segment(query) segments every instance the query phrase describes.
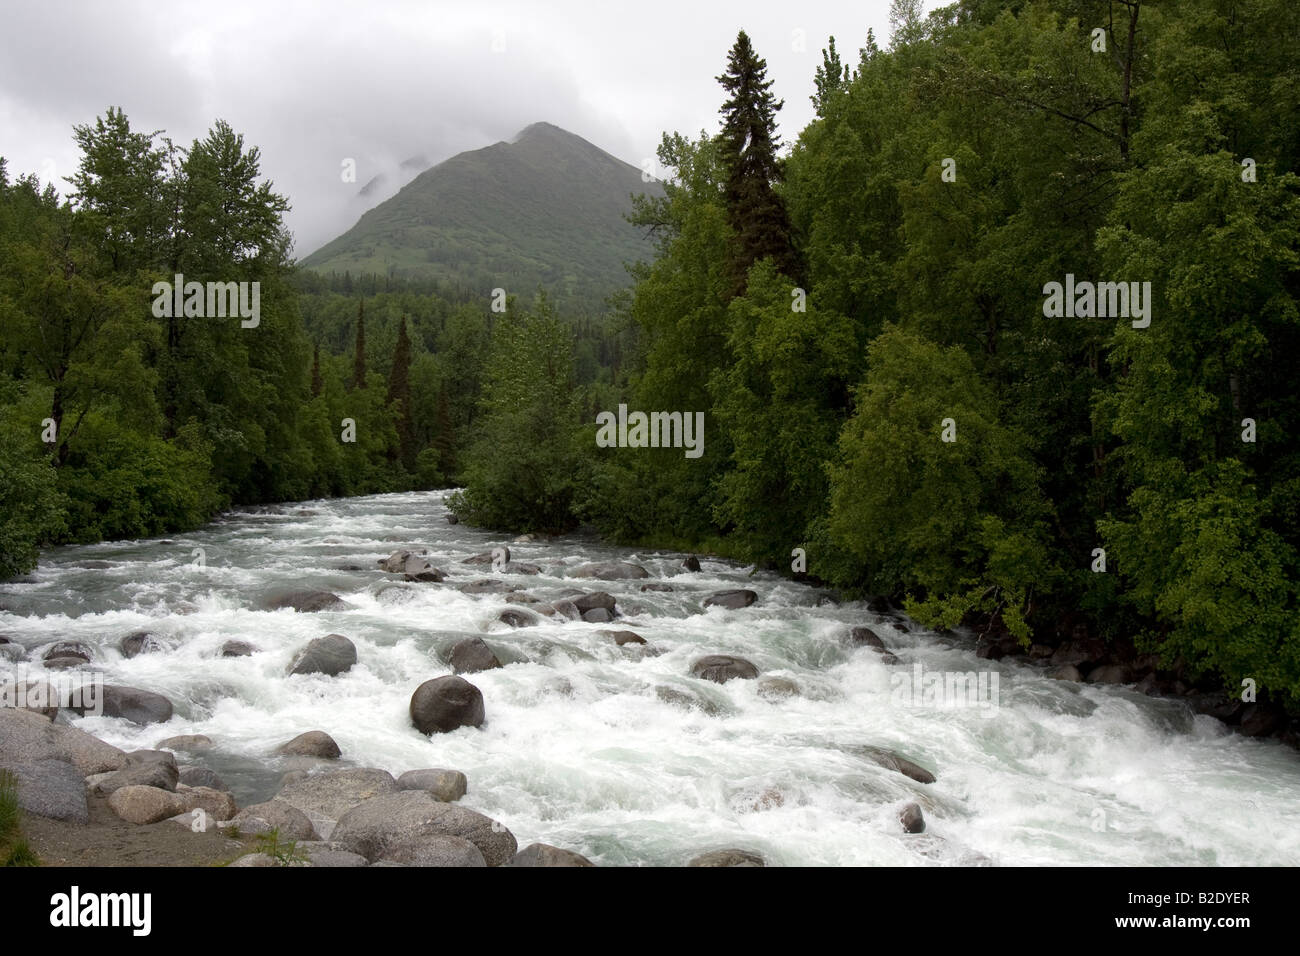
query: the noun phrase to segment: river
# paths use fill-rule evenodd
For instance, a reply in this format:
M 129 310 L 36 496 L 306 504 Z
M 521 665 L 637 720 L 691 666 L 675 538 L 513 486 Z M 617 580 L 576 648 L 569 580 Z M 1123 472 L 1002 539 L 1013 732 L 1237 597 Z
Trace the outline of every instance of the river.
M 107 681 L 161 692 L 176 704 L 170 723 L 143 727 L 104 717 L 78 719 L 77 725 L 124 749 L 146 748 L 171 735 L 202 732 L 217 744 L 201 758 L 227 781 L 242 806 L 271 797 L 287 765 L 267 752 L 305 730 L 324 729 L 341 745 L 343 764 L 387 769 L 454 768 L 469 776 L 466 804 L 506 823 L 522 846 L 538 840 L 578 851 L 600 865 L 678 865 L 706 850 L 735 846 L 755 850 L 775 865 L 1300 865 L 1300 756 L 1277 741 L 1247 739 L 1175 701 L 1148 698 L 1127 688 L 1059 682 L 1023 662 L 979 660 L 969 640 L 899 627 L 859 604 L 835 605 L 813 588 L 733 563 L 704 559 L 699 574 L 681 571 L 681 554 L 614 547 L 578 536 L 524 544 L 447 521 L 442 492 L 317 501 L 233 512 L 192 535 L 51 549 L 33 573 L 0 586 L 0 633 L 33 650 L 58 639 L 90 643 Z M 515 630 L 498 621 L 503 595 L 462 593 L 451 586 L 494 575 L 490 567 L 461 560 L 505 542 L 515 560 L 542 565 L 543 575 L 506 577 L 544 600 L 571 585 L 613 593 L 623 616 L 613 626 L 553 619 Z M 409 724 L 409 696 L 422 681 L 450 672 L 437 656 L 467 634 L 482 636 L 508 666 L 467 676 L 485 696 L 486 725 L 426 738 Z M 895 693 L 919 663 L 925 673 L 996 672 L 996 706 L 922 706 Z M 711 684 L 689 676 L 691 662 L 704 654 L 734 654 L 799 685 L 796 697 L 763 697 L 754 679 Z M 356 642 L 360 663 L 339 677 L 284 675 L 292 655 L 309 640 L 335 631 Z M 405 583 L 376 569 L 376 560 L 412 543 L 429 549 L 429 561 L 450 573 L 446 584 Z M 316 614 L 261 610 L 268 595 L 301 587 L 332 590 L 355 607 Z M 674 590 L 641 591 L 642 581 L 574 581 L 563 574 L 589 561 L 632 561 Z M 863 756 L 869 746 L 891 749 L 936 773 L 935 783 L 920 784 Z M 844 641 L 848 626 L 869 623 L 891 647 L 898 664 Z M 742 610 L 701 609 L 700 600 L 713 590 L 753 588 L 759 601 Z M 141 629 L 159 636 L 167 650 L 124 660 L 116 644 Z M 621 649 L 597 630 L 629 628 L 647 639 L 649 651 Z M 897 815 L 913 800 L 925 811 L 926 832 L 904 834 Z M 217 656 L 221 644 L 233 639 L 254 643 L 262 653 L 236 659 Z M 697 696 L 704 708 L 662 700 L 660 686 Z

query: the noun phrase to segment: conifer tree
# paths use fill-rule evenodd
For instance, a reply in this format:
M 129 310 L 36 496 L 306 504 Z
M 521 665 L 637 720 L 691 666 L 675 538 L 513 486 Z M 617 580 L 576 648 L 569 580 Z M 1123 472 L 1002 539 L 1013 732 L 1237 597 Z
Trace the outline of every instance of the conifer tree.
M 410 380 L 411 348 L 407 330 L 407 320 L 404 314 L 401 318 L 388 384 L 387 403 L 397 405 L 398 458 L 407 470 L 414 471 L 415 459 L 411 412 Z
M 322 383 L 320 365 L 320 348 L 319 343 L 316 343 L 314 350 L 313 362 L 311 370 L 311 393 L 313 398 L 317 397 L 321 394 L 323 385 Z
M 366 368 L 365 349 L 364 300 L 359 304 L 354 355 L 354 371 L 352 389 L 361 389 L 365 387 Z

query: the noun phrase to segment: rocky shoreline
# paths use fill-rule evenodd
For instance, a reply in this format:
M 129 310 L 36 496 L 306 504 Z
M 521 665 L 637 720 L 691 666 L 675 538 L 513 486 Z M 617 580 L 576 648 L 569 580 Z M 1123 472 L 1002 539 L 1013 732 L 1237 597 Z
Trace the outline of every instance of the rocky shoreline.
M 592 862 L 572 849 L 537 842 L 521 849 L 507 825 L 465 805 L 472 783 L 458 770 L 432 767 L 394 775 L 381 768 L 337 765 L 346 756 L 326 730 L 308 729 L 267 752 L 268 765 L 287 768 L 272 799 L 242 807 L 203 756 L 215 743 L 201 733 L 161 738 L 153 749 L 125 752 L 71 725 L 86 710 L 37 704 L 0 709 L 0 769 L 13 775 L 37 854 L 56 865 L 380 866 L 591 866 Z M 1182 697 L 1196 712 L 1214 715 L 1248 736 L 1276 735 L 1296 746 L 1296 722 L 1263 704 L 1235 703 L 1158 669 L 1155 661 L 1084 637 L 1025 649 L 1009 636 L 979 640 L 976 655 L 989 661 L 1016 657 L 1060 680 L 1130 685 L 1147 694 Z M 410 727 L 427 736 L 483 726 L 492 705 L 468 676 L 505 666 L 488 641 L 473 636 L 454 643 L 443 662 L 451 671 L 416 685 L 409 704 Z M 623 615 L 618 600 L 606 591 L 568 587 L 545 601 L 496 577 L 454 585 L 469 593 L 500 593 L 509 604 L 496 618 L 511 628 L 530 627 L 548 616 L 607 625 Z M 760 697 L 775 701 L 801 693 L 795 680 L 762 673 L 752 662 L 734 655 L 702 653 L 690 663 L 689 677 L 715 683 L 754 680 Z M 285 673 L 336 676 L 358 664 L 357 648 L 348 637 L 331 633 L 307 641 L 294 655 Z M 170 700 L 142 688 L 107 686 L 102 689 L 102 714 L 145 726 L 166 723 L 174 713 Z M 847 626 L 841 640 L 848 646 L 868 648 L 890 665 L 899 660 L 871 623 L 908 631 L 915 626 L 886 602 L 870 602 L 870 623 Z M 379 572 L 408 584 L 443 584 L 449 576 L 418 549 L 401 549 L 377 561 Z M 673 590 L 635 563 L 609 562 L 570 568 L 567 576 L 577 580 L 644 581 L 641 591 Z M 93 649 L 71 640 L 35 649 L 46 671 L 73 671 L 93 665 Z M 925 788 L 936 774 L 895 751 L 864 745 L 858 755 Z M 277 594 L 267 605 L 307 614 L 351 606 L 326 590 Z M 680 863 L 692 866 L 766 866 L 762 855 L 742 846 L 711 847 Z M 592 635 L 635 657 L 658 653 L 644 637 L 629 629 L 601 628 Z M 507 546 L 462 560 L 519 575 L 540 575 L 541 567 L 512 561 Z M 698 609 L 742 610 L 759 599 L 752 589 L 728 589 L 706 595 Z M 654 692 L 663 701 L 708 713 L 709 700 L 682 687 L 658 686 Z M 122 655 L 165 653 L 163 644 L 143 631 L 121 639 Z M 907 802 L 896 814 L 902 833 L 917 834 L 927 829 L 920 802 Z M 218 652 L 227 657 L 261 653 L 250 641 L 227 641 Z M 0 656 L 11 664 L 26 661 L 27 650 L 0 638 Z M 755 798 L 765 806 L 779 806 L 783 795 L 777 789 Z M 700 571 L 693 555 L 682 562 L 683 574 Z M 28 699 L 42 700 L 29 679 Z

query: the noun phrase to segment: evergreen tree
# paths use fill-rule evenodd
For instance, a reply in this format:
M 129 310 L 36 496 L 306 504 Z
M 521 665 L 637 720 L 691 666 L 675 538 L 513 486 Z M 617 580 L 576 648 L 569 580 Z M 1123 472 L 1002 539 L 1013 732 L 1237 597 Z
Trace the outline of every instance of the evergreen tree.
M 352 384 L 352 389 L 363 389 L 366 385 L 365 325 L 364 320 L 364 299 L 359 305 L 356 327 L 356 334 L 354 350 L 354 370 Z
M 777 155 L 779 144 L 774 115 L 782 106 L 770 91 L 773 81 L 766 79 L 766 61 L 757 56 L 746 33 L 741 30 L 730 53 L 726 73 L 716 78 L 730 96 L 719 110 L 723 116 L 721 159 L 726 175 L 724 195 L 729 223 L 735 233 L 730 265 L 735 294 L 744 294 L 749 268 L 761 258 L 772 257 L 779 272 L 790 278 L 798 278 L 798 260 L 791 239 L 791 228 L 785 205 L 773 186 L 784 178 Z
M 314 399 L 320 396 L 322 389 L 322 384 L 320 364 L 320 346 L 317 342 L 314 348 L 313 362 L 311 370 L 311 393 Z
M 411 345 L 407 331 L 407 316 L 402 314 L 388 382 L 387 402 L 396 406 L 396 424 L 398 437 L 397 458 L 408 471 L 415 471 L 415 453 L 412 426 L 410 383 Z

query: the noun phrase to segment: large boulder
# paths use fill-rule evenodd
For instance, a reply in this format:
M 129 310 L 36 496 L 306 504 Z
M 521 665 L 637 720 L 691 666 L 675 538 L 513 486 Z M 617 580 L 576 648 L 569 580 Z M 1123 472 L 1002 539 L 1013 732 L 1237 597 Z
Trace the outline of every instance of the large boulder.
M 501 662 L 481 638 L 473 637 L 459 641 L 450 649 L 449 662 L 454 674 L 473 673 L 502 667 Z
M 499 613 L 497 620 L 515 628 L 534 626 L 540 622 L 540 617 L 532 612 L 517 608 L 507 608 Z
M 387 844 L 382 858 L 384 862 L 412 866 L 437 867 L 484 867 L 488 865 L 483 853 L 476 844 L 460 836 L 422 833 L 404 837 L 398 837 Z
M 227 791 L 204 787 L 183 787 L 176 792 L 184 799 L 187 814 L 200 809 L 209 820 L 223 822 L 231 820 L 237 813 L 237 805 L 233 796 Z
M 396 782 L 398 790 L 419 790 L 428 792 L 442 802 L 455 802 L 467 793 L 467 779 L 464 773 L 452 770 L 432 768 L 407 771 L 397 778 Z
M 402 848 L 419 846 L 419 838 L 429 836 L 453 836 L 467 840 L 478 848 L 489 866 L 498 866 L 510 860 L 518 850 L 514 836 L 502 825 L 484 815 L 458 805 L 439 801 L 429 792 L 413 790 L 377 797 L 353 808 L 343 815 L 333 833 L 333 839 L 349 850 L 360 854 L 372 861 L 391 857 L 390 852 L 401 852 Z
M 113 792 L 108 798 L 108 805 L 119 817 L 127 822 L 139 825 L 155 823 L 178 815 L 188 810 L 183 796 L 166 790 L 149 786 L 125 786 Z
M 175 764 L 162 761 L 151 761 L 143 763 L 137 763 L 106 775 L 95 783 L 93 791 L 96 795 L 107 796 L 119 789 L 129 786 L 146 786 L 175 792 L 179 779 L 179 772 Z
M 326 759 L 335 759 L 341 756 L 341 750 L 331 736 L 323 731 L 315 730 L 303 733 L 275 749 L 274 754 L 282 756 L 302 756 Z
M 694 555 L 688 555 L 681 563 L 681 569 L 690 572 L 699 572 L 701 568 L 698 557 Z
M 691 867 L 765 867 L 766 863 L 762 856 L 753 852 L 737 848 L 728 848 L 708 852 L 693 858 L 687 865 Z
M 215 772 L 208 768 L 199 766 L 183 766 L 179 768 L 178 786 L 183 785 L 193 788 L 205 788 L 228 792 L 229 788 Z
M 167 722 L 173 715 L 173 705 L 167 698 L 159 694 L 132 687 L 105 685 L 103 689 L 103 715 L 125 719 L 138 725 Z
M 793 679 L 777 676 L 765 676 L 759 680 L 757 687 L 759 696 L 767 700 L 777 700 L 797 696 L 801 693 L 799 686 Z
M 406 559 L 403 568 L 404 578 L 408 581 L 436 583 L 440 583 L 445 580 L 445 572 L 433 566 L 424 558 L 412 555 Z
M 453 731 L 464 726 L 480 727 L 485 718 L 483 698 L 479 689 L 459 676 L 451 675 L 429 680 L 420 685 L 412 695 L 409 711 L 412 722 L 416 728 L 426 735 Z
M 1086 679 L 1088 683 L 1126 684 L 1133 682 L 1133 670 L 1126 664 L 1104 664 L 1093 668 L 1088 673 Z
M 72 764 L 82 776 L 119 770 L 128 765 L 127 755 L 122 751 L 76 728 L 54 724 L 47 718 L 37 713 L 19 709 L 0 707 L 0 764 L 26 764 L 48 759 L 61 760 Z
M 757 596 L 756 591 L 745 589 L 730 589 L 716 592 L 705 598 L 702 605 L 706 608 L 717 606 L 728 609 L 739 609 L 747 607 L 755 603 Z
M 286 671 L 288 675 L 323 674 L 332 677 L 345 672 L 358 662 L 356 648 L 352 641 L 343 635 L 330 634 L 323 637 L 314 639 L 298 651 Z
M 78 769 L 70 763 L 60 759 L 43 759 L 27 763 L 11 763 L 0 761 L 0 773 L 10 773 L 15 780 L 17 801 L 20 808 L 29 813 L 48 818 L 84 824 L 90 820 L 86 791 L 86 781 Z
M 141 631 L 126 636 L 119 642 L 119 647 L 124 657 L 131 658 L 146 653 L 156 653 L 164 650 L 164 646 L 152 633 Z
M 630 562 L 606 562 L 604 563 L 591 563 L 578 567 L 570 572 L 570 576 L 576 578 L 591 578 L 605 580 L 624 580 L 649 578 L 650 574 L 644 567 Z
M 926 826 L 923 814 L 920 806 L 913 802 L 906 805 L 900 813 L 899 819 L 904 832 L 912 834 L 924 832 Z
M 590 610 L 582 612 L 582 620 L 589 623 L 608 623 L 615 619 L 613 612 L 604 608 L 594 608 Z
M 301 590 L 275 596 L 267 600 L 266 605 L 267 610 L 276 610 L 290 608 L 297 612 L 308 613 L 326 611 L 339 611 L 351 609 L 353 606 L 331 592 L 320 590 Z
M 420 556 L 428 553 L 423 550 L 417 552 L 409 549 L 400 549 L 392 552 L 387 558 L 377 560 L 381 570 L 390 573 L 403 573 L 406 569 L 409 561 L 414 558 L 418 560 Z
M 42 659 L 49 667 L 51 661 L 75 660 L 82 664 L 89 664 L 93 659 L 93 651 L 89 645 L 80 641 L 61 641 L 50 645 L 42 650 Z
M 603 629 L 596 632 L 599 636 L 613 640 L 620 647 L 628 645 L 644 645 L 647 643 L 644 638 L 632 631 L 628 630 L 609 630 Z
M 219 651 L 219 656 L 225 658 L 229 658 L 250 656 L 255 653 L 258 649 L 251 644 L 247 642 L 235 640 L 231 640 L 224 643 Z
M 338 843 L 320 841 L 297 842 L 296 848 L 304 854 L 312 867 L 344 868 L 362 867 L 370 864 L 363 856 L 344 850 Z
M 848 634 L 848 641 L 855 646 L 864 646 L 875 650 L 888 663 L 897 663 L 898 659 L 894 654 L 890 652 L 879 635 L 870 628 L 865 626 L 857 626 L 851 628 Z
M 726 655 L 708 655 L 695 661 L 690 668 L 693 676 L 721 684 L 733 679 L 756 679 L 759 673 L 757 667 L 751 662 L 742 658 Z
M 277 830 L 279 841 L 316 840 L 318 836 L 311 821 L 303 811 L 281 800 L 274 799 L 263 803 L 246 807 L 233 817 L 232 822 L 242 833 L 259 834 Z
M 165 750 L 191 752 L 198 752 L 210 749 L 213 745 L 212 740 L 205 735 L 199 734 L 179 735 L 166 738 L 157 744 L 158 750 Z
M 615 608 L 615 598 L 606 592 L 593 592 L 577 595 L 571 598 L 573 604 L 581 614 L 596 609 L 602 609 L 613 612 Z
M 512 867 L 591 867 L 596 865 L 582 855 L 572 851 L 546 844 L 534 843 L 520 851 L 505 865 Z
M 471 564 L 494 564 L 492 563 L 507 564 L 511 560 L 510 549 L 506 546 L 501 546 L 491 551 L 484 552 L 473 555 L 463 560 L 462 563 Z
M 348 768 L 306 775 L 284 785 L 275 798 L 297 808 L 307 815 L 320 835 L 328 839 L 334 823 L 353 807 L 373 798 L 395 792 L 399 789 L 393 777 L 386 770 L 371 768 Z

